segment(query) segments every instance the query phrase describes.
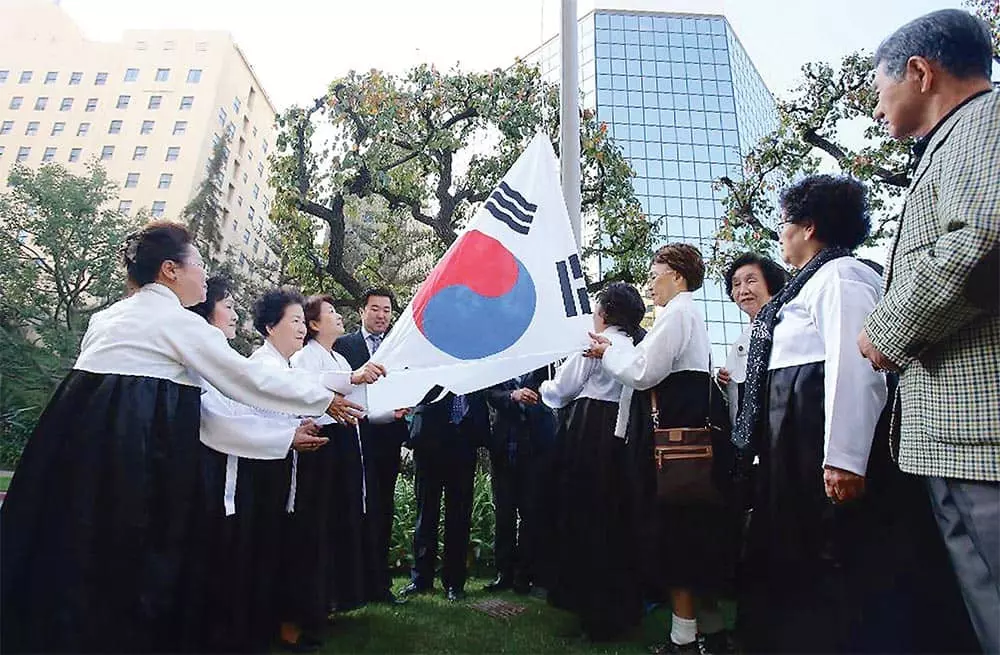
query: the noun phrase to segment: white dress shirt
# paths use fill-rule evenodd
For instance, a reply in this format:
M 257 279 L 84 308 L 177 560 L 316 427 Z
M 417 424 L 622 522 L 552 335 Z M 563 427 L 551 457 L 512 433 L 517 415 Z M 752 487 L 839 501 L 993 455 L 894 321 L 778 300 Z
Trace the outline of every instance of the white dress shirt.
M 224 395 L 247 405 L 295 415 L 318 416 L 323 414 L 333 398 L 333 391 L 339 391 L 349 384 L 349 376 L 328 373 L 319 377 L 270 368 L 243 357 L 229 346 L 222 332 L 194 313 L 182 307 L 177 296 L 165 286 L 152 282 L 131 296 L 92 316 L 74 369 L 96 373 L 141 376 L 170 380 L 181 385 L 200 386 L 202 378 Z
M 542 402 L 550 408 L 559 409 L 579 398 L 587 398 L 618 403 L 618 415 L 615 428 L 615 436 L 625 438 L 633 389 L 620 383 L 601 367 L 600 360 L 584 357 L 582 353 L 572 354 L 557 368 L 553 379 L 545 381 L 540 385 L 539 390 Z M 601 334 L 606 337 L 613 343 L 631 345 L 633 339 L 617 326 L 609 326 Z
M 823 264 L 803 286 L 798 295 L 782 307 L 774 330 L 769 369 L 774 370 L 824 361 L 825 464 L 864 476 L 878 418 L 886 402 L 887 392 L 884 375 L 875 371 L 859 352 L 856 341 L 867 317 L 881 297 L 881 278 L 871 268 L 851 257 L 842 257 Z
M 642 341 L 636 346 L 629 341 L 612 343 L 605 351 L 602 359 L 603 367 L 618 381 L 639 390 L 645 390 L 654 387 L 673 373 L 684 371 L 694 371 L 709 372 L 710 350 L 707 330 L 702 311 L 694 304 L 692 292 L 681 292 L 670 300 L 656 318 L 652 328 Z

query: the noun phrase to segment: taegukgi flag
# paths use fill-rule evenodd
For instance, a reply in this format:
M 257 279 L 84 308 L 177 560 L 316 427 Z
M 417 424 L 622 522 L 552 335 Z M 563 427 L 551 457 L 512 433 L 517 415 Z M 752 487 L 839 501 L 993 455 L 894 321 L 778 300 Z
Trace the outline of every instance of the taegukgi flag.
M 436 384 L 457 394 L 473 392 L 538 368 L 587 346 L 587 331 L 592 328 L 591 310 L 579 257 L 559 183 L 557 160 L 547 138 L 539 133 L 532 141 L 429 275 L 372 359 L 386 366 L 388 376 L 367 388 L 368 410 L 372 413 L 416 405 Z

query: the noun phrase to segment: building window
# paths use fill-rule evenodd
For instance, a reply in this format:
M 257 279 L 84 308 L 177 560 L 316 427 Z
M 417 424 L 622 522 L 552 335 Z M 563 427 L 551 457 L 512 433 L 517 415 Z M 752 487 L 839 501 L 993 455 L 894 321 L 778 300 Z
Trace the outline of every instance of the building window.
M 147 146 L 136 146 L 133 155 L 133 161 L 141 161 L 145 159 L 147 152 Z
M 145 135 L 152 134 L 154 128 L 155 122 L 151 120 L 144 120 L 141 125 L 140 134 Z
M 262 160 L 260 163 L 259 161 L 257 168 L 258 174 L 259 176 L 263 176 L 264 168 L 264 164 Z
M 15 121 L 5 120 L 0 125 L 0 135 L 5 135 L 9 134 L 12 130 Z
M 266 140 L 265 139 L 262 143 L 262 149 L 265 154 L 267 153 L 268 149 L 268 144 Z
M 259 195 L 259 191 L 260 189 L 258 184 L 254 184 L 253 187 L 252 194 L 254 199 L 257 199 Z
M 240 257 L 240 265 L 241 269 L 246 268 L 247 264 L 247 259 L 244 253 L 241 252 Z
M 91 123 L 87 122 L 81 122 L 78 127 L 76 136 L 84 136 L 88 134 Z
M 187 83 L 195 84 L 200 82 L 202 73 L 202 69 L 189 69 L 187 76 Z
M 0 84 L 4 84 L 6 83 L 9 76 L 9 70 L 0 70 Z
M 255 137 L 257 137 L 258 133 L 258 129 L 255 125 L 252 129 L 252 135 Z
M 234 98 L 232 105 L 234 113 L 237 114 L 240 112 L 241 104 L 240 98 L 236 97 L 238 98 Z
M 78 71 L 76 72 L 72 72 L 70 78 L 69 85 L 77 85 L 81 84 L 83 73 Z
M 251 222 L 251 224 L 253 220 L 255 215 L 255 211 L 253 207 L 251 206 L 248 211 L 248 218 Z
M 242 207 L 243 203 L 243 198 L 241 194 L 237 199 L 237 205 L 238 207 Z
M 172 181 L 172 174 L 168 173 L 162 173 L 159 178 L 158 183 L 158 189 L 169 189 Z
M 23 96 L 16 96 L 12 97 L 9 105 L 9 109 L 14 110 L 18 110 L 22 106 L 23 100 Z
M 245 244 L 249 244 L 249 242 L 251 234 L 249 229 L 244 229 L 243 241 Z
M 255 239 L 254 241 L 253 250 L 255 254 L 258 253 L 259 248 L 260 244 L 260 240 L 259 239 Z
M 62 134 L 65 128 L 66 122 L 55 122 L 53 124 L 50 136 L 57 136 Z
M 96 110 L 98 103 L 98 98 L 88 98 L 85 109 L 86 112 L 92 112 Z
M 225 108 L 220 108 L 218 115 L 218 120 L 220 127 L 225 127 L 227 120 L 227 114 Z
M 245 185 L 246 184 L 248 180 L 248 176 L 246 172 L 244 172 L 242 177 L 242 181 Z
M 172 134 L 175 136 L 182 135 L 186 134 L 187 122 L 185 121 L 176 121 L 173 128 Z
M 130 200 L 120 200 L 118 209 L 119 213 L 126 215 L 130 215 L 131 211 L 132 201 Z
M 33 75 L 32 71 L 22 71 L 20 75 L 19 82 L 21 84 L 25 84 L 30 83 Z
M 139 73 L 139 69 L 135 68 L 128 68 L 125 73 L 124 78 L 124 82 L 133 82 L 137 80 Z
M 31 147 L 23 146 L 19 147 L 17 157 L 16 155 L 16 160 L 18 163 L 22 163 L 27 160 L 30 155 Z
M 226 128 L 226 133 L 227 137 L 232 138 L 235 133 L 235 126 L 231 121 Z M 242 154 L 242 151 L 239 152 Z
M 35 111 L 41 111 L 47 109 L 48 97 L 41 96 L 37 98 L 34 107 Z
M 131 172 L 127 174 L 125 184 L 125 188 L 136 188 L 138 184 L 140 176 L 140 173 L 136 172 Z
M 120 95 L 117 100 L 116 107 L 118 109 L 125 109 L 128 107 L 130 100 L 130 95 Z
M 78 147 L 71 149 L 69 154 L 68 161 L 72 163 L 74 162 L 78 162 L 82 153 L 82 149 Z
M 247 101 L 248 111 L 252 111 L 254 104 L 256 93 L 255 89 L 251 86 L 249 90 L 248 95 Z
M 69 111 L 72 109 L 74 98 L 70 97 L 66 97 L 61 100 L 60 107 L 60 111 Z
M 165 212 L 165 201 L 153 201 L 152 206 L 151 215 L 154 217 L 162 217 Z
M 113 157 L 114 150 L 114 146 L 110 145 L 107 145 L 102 147 L 101 157 L 100 158 L 102 161 L 109 160 Z
M 155 82 L 167 82 L 169 79 L 170 68 L 158 68 L 155 75 Z
M 177 160 L 179 156 L 180 151 L 180 147 L 174 146 L 167 148 L 167 151 L 165 161 L 171 162 Z
M 194 96 L 183 96 L 180 103 L 180 110 L 190 110 L 193 105 Z
M 48 71 L 45 76 L 44 84 L 52 84 L 56 83 L 58 76 L 58 71 Z
M 57 147 L 47 147 L 43 154 L 42 163 L 48 163 L 54 161 L 56 155 Z
M 110 123 L 108 133 L 111 134 L 120 134 L 122 126 L 122 120 L 112 120 Z
M 151 95 L 149 99 L 148 105 L 148 109 L 154 110 L 160 108 L 162 101 L 162 95 Z
M 108 73 L 106 72 L 98 72 L 95 77 L 95 85 L 105 85 L 107 81 Z
M 30 121 L 27 125 L 25 133 L 25 136 L 33 136 L 37 135 L 39 126 L 39 121 Z

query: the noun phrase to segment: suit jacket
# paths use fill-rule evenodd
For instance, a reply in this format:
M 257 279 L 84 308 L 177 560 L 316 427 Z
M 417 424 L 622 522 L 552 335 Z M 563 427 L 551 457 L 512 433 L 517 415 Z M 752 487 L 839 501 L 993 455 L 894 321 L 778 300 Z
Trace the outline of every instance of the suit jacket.
M 930 139 L 909 187 L 885 277 L 885 295 L 866 322 L 866 331 L 876 347 L 901 366 L 900 388 L 893 417 L 900 430 L 899 466 L 905 471 L 916 474 L 991 481 L 1000 480 L 1000 318 L 997 311 L 998 237 L 1000 230 L 1000 92 L 994 91 L 972 100 L 944 121 Z
M 461 430 L 456 430 L 450 421 L 454 394 L 449 392 L 438 402 L 418 405 L 414 410 L 410 427 L 410 445 L 415 450 L 432 450 L 459 447 L 467 447 L 472 451 L 488 442 L 490 428 L 488 411 L 483 390 L 466 394 L 468 411 L 460 426 Z
M 548 379 L 548 367 L 531 372 L 522 380 L 514 378 L 493 386 L 486 391 L 488 404 L 494 411 L 492 426 L 492 434 L 488 447 L 494 457 L 506 457 L 509 439 L 516 439 L 518 453 L 529 456 L 533 453 L 543 451 L 551 447 L 555 441 L 556 427 L 555 413 L 551 409 L 540 403 L 534 406 L 525 406 L 510 399 L 510 393 L 519 388 L 529 388 L 537 392 L 542 382 Z
M 362 437 L 367 437 L 372 446 L 379 450 L 389 451 L 394 450 L 398 453 L 399 446 L 407 441 L 409 433 L 405 419 L 400 419 L 384 424 L 372 424 L 366 419 L 361 421 L 360 425 Z M 371 358 L 363 335 L 359 330 L 342 336 L 334 343 L 333 350 L 344 356 L 348 361 L 353 370 L 360 368 Z

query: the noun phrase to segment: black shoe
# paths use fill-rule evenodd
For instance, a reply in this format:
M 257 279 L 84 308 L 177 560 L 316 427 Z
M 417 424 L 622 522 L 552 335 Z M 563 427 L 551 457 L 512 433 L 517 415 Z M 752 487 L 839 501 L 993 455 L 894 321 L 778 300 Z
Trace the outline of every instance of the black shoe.
M 699 640 L 683 645 L 678 645 L 668 639 L 667 642 L 649 647 L 648 650 L 651 655 L 705 655 Z
M 415 595 L 424 594 L 432 591 L 432 587 L 428 586 L 426 587 L 418 585 L 414 582 L 412 582 L 403 587 L 399 592 L 399 596 L 406 602 L 405 598 Z M 392 595 L 390 591 L 389 595 Z
M 729 630 L 723 630 L 719 632 L 708 634 L 698 634 L 698 641 L 701 646 L 701 652 L 705 655 L 726 655 L 738 653 L 741 649 L 733 631 Z
M 448 601 L 455 602 L 462 600 L 466 597 L 464 590 L 456 587 L 450 587 L 446 589 L 445 597 Z
M 486 591 L 493 592 L 509 590 L 513 588 L 514 586 L 510 578 L 503 575 L 498 575 L 498 577 L 493 581 L 484 585 L 483 589 Z

